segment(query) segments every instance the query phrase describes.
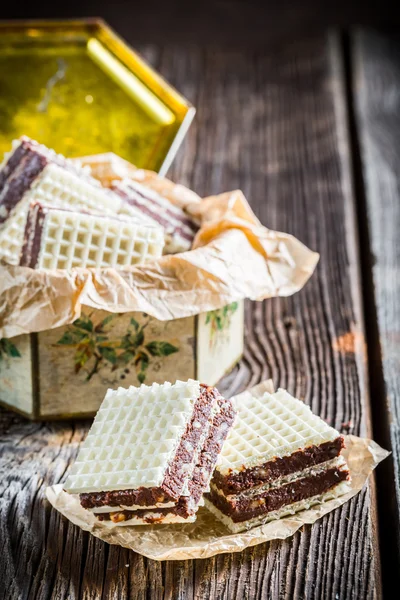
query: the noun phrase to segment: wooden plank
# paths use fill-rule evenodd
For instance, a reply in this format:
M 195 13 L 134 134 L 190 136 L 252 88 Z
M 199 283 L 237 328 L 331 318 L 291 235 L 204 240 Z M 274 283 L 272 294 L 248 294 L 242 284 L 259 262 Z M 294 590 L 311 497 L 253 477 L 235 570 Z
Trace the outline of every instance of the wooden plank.
M 374 430 L 381 444 L 390 448 L 394 453 L 379 472 L 379 506 L 381 518 L 382 548 L 384 553 L 383 572 L 387 579 L 400 583 L 400 384 L 398 375 L 400 367 L 400 242 L 399 238 L 400 222 L 400 36 L 394 37 L 366 31 L 357 31 L 354 36 L 352 45 L 353 69 L 353 86 L 355 117 L 359 132 L 358 140 L 361 153 L 360 173 L 365 184 L 365 195 L 363 209 L 366 213 L 364 234 L 366 262 L 371 261 L 372 265 L 366 264 L 366 271 L 372 275 L 365 281 L 371 296 L 366 308 L 371 320 L 369 351 L 372 390 L 377 397 L 374 414 Z
M 190 98 L 199 110 L 195 121 L 170 175 L 205 195 L 241 186 L 264 223 L 270 227 L 290 232 L 321 253 L 321 262 L 311 282 L 296 297 L 246 305 L 246 349 L 244 359 L 224 387 L 234 392 L 268 377 L 310 403 L 313 409 L 337 428 L 365 435 L 369 433 L 364 343 L 354 223 L 354 205 L 348 170 L 348 147 L 343 118 L 345 110 L 338 49 L 321 37 L 270 52 L 208 50 L 194 47 L 143 48 L 146 55 L 168 80 Z M 367 487 L 346 505 L 286 541 L 264 544 L 240 553 L 203 560 L 156 563 L 120 548 L 106 546 L 84 534 L 53 512 L 43 499 L 44 486 L 63 480 L 87 428 L 87 423 L 37 425 L 2 411 L 3 469 L 0 488 L 4 488 L 0 536 L 3 546 L 0 576 L 7 598 L 117 598 L 214 599 L 247 598 L 374 598 L 380 596 L 379 558 L 376 547 L 371 487 Z

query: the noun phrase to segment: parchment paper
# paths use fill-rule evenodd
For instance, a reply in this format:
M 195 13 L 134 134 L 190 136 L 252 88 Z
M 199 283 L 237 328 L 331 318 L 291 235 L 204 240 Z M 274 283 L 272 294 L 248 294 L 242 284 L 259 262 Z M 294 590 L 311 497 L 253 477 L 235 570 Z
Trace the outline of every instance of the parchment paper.
M 126 178 L 135 180 L 159 193 L 170 200 L 175 205 L 185 208 L 189 204 L 201 202 L 201 198 L 196 193 L 182 185 L 174 183 L 168 179 L 163 177 L 152 171 L 138 168 L 112 152 L 94 155 L 81 157 L 71 160 L 85 168 L 89 168 L 91 175 L 100 181 L 104 187 L 111 187 L 112 183 L 117 180 L 121 180 Z
M 149 172 L 137 170 L 137 178 L 147 185 L 162 192 L 173 202 L 182 206 L 197 219 L 201 226 L 191 251 L 175 255 L 167 255 L 155 261 L 122 270 L 107 269 L 35 270 L 24 267 L 0 265 L 0 338 L 55 328 L 72 322 L 79 317 L 83 305 L 116 313 L 135 311 L 144 312 L 160 320 L 177 319 L 216 309 L 243 298 L 258 300 L 275 296 L 288 296 L 301 289 L 314 271 L 319 257 L 291 235 L 270 230 L 262 226 L 255 216 L 241 191 L 234 191 L 200 200 L 193 192 Z
M 339 497 L 291 516 L 252 528 L 247 532 L 233 534 L 209 512 L 204 508 L 200 508 L 195 523 L 180 525 L 157 525 L 107 528 L 90 513 L 81 507 L 77 496 L 70 495 L 62 490 L 62 484 L 46 488 L 46 495 L 51 504 L 74 524 L 106 542 L 129 548 L 149 558 L 156 560 L 175 560 L 205 558 L 227 552 L 239 552 L 248 547 L 275 539 L 284 539 L 289 537 L 305 524 L 310 524 L 345 503 L 362 489 L 372 471 L 390 453 L 371 440 L 350 435 L 345 436 L 346 446 L 344 453 L 350 469 L 352 479 L 351 491 Z M 267 381 L 244 393 L 260 396 L 266 391 L 273 391 L 271 382 Z M 236 396 L 235 401 L 239 406 L 244 394 Z

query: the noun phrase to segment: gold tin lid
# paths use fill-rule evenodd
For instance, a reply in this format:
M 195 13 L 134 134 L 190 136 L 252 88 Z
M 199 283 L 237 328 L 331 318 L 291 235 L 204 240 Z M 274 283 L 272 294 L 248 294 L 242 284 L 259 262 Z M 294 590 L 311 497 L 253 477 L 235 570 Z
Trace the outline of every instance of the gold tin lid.
M 12 21 L 0 23 L 0 153 L 10 150 L 11 140 L 25 134 L 69 157 L 108 152 L 114 152 L 138 166 L 165 174 L 195 114 L 195 108 L 159 75 L 100 19 L 85 19 L 69 21 Z

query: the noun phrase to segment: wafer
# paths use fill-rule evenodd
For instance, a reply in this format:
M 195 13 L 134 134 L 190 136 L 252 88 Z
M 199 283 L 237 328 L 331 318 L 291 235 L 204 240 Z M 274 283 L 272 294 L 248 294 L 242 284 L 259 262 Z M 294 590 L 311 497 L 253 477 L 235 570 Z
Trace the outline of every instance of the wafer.
M 20 266 L 27 266 L 33 268 L 56 268 L 89 267 L 89 268 L 130 266 L 159 258 L 162 254 L 164 235 L 162 228 L 140 224 L 131 220 L 108 216 L 96 215 L 49 206 L 34 201 L 29 207 L 20 262 Z
M 37 201 L 47 204 L 64 208 L 76 208 L 104 214 L 117 214 L 122 202 L 119 196 L 103 188 L 97 180 L 89 176 L 87 170 L 33 140 L 24 136 L 18 140 L 14 141 L 11 152 L 6 154 L 3 162 L 0 167 L 0 258 L 11 264 L 18 264 L 22 247 L 27 215 L 31 201 Z
M 194 521 L 203 493 L 207 489 L 217 458 L 234 419 L 234 410 L 231 402 L 223 398 L 216 389 L 201 384 L 197 381 L 156 384 L 108 391 L 64 487 L 69 493 L 80 494 L 81 505 L 92 512 L 108 526 L 159 523 L 177 523 Z
M 349 471 L 345 460 L 340 454 L 344 446 L 344 439 L 338 432 L 313 413 L 306 405 L 282 390 L 272 394 L 267 393 L 261 398 L 249 396 L 243 400 L 238 408 L 238 417 L 225 444 L 212 479 L 210 493 L 206 495 L 206 506 L 233 532 L 238 532 L 274 519 L 291 514 L 346 492 L 349 488 Z
M 197 224 L 179 207 L 175 205 L 158 193 L 147 187 L 135 181 L 129 179 L 125 179 L 121 181 L 116 181 L 112 186 L 112 190 L 121 197 L 123 201 L 119 212 L 135 218 L 142 219 L 150 223 L 160 225 L 164 228 L 166 241 L 165 248 L 165 253 L 174 253 L 187 251 L 191 248 L 195 235 L 198 230 Z

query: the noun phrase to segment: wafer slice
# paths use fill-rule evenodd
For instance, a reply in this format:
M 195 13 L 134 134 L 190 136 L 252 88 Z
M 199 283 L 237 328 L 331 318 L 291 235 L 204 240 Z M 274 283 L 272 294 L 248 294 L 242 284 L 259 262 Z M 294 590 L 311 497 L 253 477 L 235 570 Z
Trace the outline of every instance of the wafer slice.
M 48 205 L 79 209 L 105 214 L 117 214 L 122 202 L 119 196 L 104 188 L 82 168 L 42 145 L 24 136 L 20 140 L 14 141 L 12 151 L 6 155 L 0 169 L 0 258 L 11 264 L 19 264 L 27 215 L 31 201 L 36 200 Z
M 91 268 L 106 267 L 128 266 L 159 258 L 162 254 L 164 235 L 162 228 L 140 224 L 127 218 L 123 220 L 116 217 L 96 215 L 54 207 L 46 206 L 34 201 L 30 206 L 26 226 L 20 262 L 21 266 L 52 269 L 58 268 L 87 267 Z
M 196 381 L 156 384 L 108 391 L 64 487 L 69 493 L 80 494 L 80 500 L 83 507 L 91 511 L 107 525 L 121 525 L 189 522 L 194 520 L 203 492 L 207 489 L 217 459 L 234 418 L 234 410 L 231 402 L 223 398 L 216 389 L 205 386 Z
M 349 490 L 349 471 L 345 460 L 340 454 L 344 446 L 344 439 L 338 432 L 313 413 L 306 405 L 282 390 L 272 394 L 267 393 L 261 398 L 249 396 L 243 400 L 238 408 L 238 418 L 225 444 L 211 482 L 211 491 L 206 497 L 206 505 L 231 531 L 236 532 L 303 509 Z
M 114 182 L 111 189 L 122 198 L 123 202 L 120 209 L 120 213 L 126 214 L 132 217 L 146 220 L 147 222 L 160 225 L 164 228 L 166 240 L 165 249 L 165 253 L 174 253 L 187 251 L 191 248 L 195 235 L 198 230 L 197 224 L 180 208 L 171 203 L 170 201 L 151 189 L 135 181 L 128 179 Z

